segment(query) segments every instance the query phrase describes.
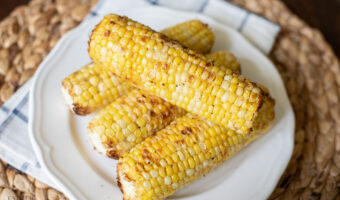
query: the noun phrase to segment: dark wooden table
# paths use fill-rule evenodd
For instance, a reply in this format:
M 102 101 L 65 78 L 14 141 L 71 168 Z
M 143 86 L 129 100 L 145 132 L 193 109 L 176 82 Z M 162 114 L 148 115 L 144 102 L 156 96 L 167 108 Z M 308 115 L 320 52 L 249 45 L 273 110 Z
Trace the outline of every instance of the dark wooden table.
M 326 39 L 331 45 L 339 58 L 340 56 L 340 0 L 283 0 L 291 10 L 295 13 L 301 18 L 305 20 L 311 26 L 321 30 Z M 16 6 L 24 4 L 30 1 L 28 0 L 0 0 L 0 20 L 7 16 Z

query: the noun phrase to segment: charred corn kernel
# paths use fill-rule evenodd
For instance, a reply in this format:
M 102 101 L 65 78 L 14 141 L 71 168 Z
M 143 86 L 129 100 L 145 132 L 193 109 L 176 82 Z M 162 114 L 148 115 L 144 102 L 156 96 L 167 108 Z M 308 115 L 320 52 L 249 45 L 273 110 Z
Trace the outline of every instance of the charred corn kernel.
M 240 63 L 239 63 L 234 55 L 227 51 L 219 51 L 211 53 L 210 53 L 205 56 L 217 66 L 222 69 L 226 70 L 227 69 L 231 69 L 233 72 L 238 73 L 240 74 L 241 72 Z
M 262 131 L 268 129 L 269 126 L 272 121 L 274 120 L 275 116 L 274 107 L 275 109 L 275 100 L 270 97 L 268 93 L 268 91 L 265 91 L 266 96 L 262 107 L 258 113 L 258 115 L 254 123 L 253 131 Z
M 171 38 L 181 42 L 183 45 L 200 53 L 208 53 L 211 49 L 213 45 L 214 41 L 214 35 L 210 29 L 209 30 L 208 25 L 198 20 L 191 20 L 176 25 L 172 27 L 166 29 L 161 32 Z
M 253 132 L 250 134 L 237 134 L 233 131 L 224 127 L 207 121 L 191 114 L 188 114 L 183 117 L 177 119 L 171 124 L 154 135 L 148 138 L 138 145 L 128 153 L 125 154 L 119 161 L 117 168 L 119 182 L 125 199 L 132 199 L 139 200 L 144 198 L 149 199 L 163 199 L 172 194 L 177 190 L 203 176 L 215 167 L 232 156 L 264 132 Z M 130 159 L 135 159 L 134 152 L 137 151 L 141 153 L 147 150 L 155 143 L 163 142 L 166 145 L 175 145 L 175 152 L 165 152 L 161 149 L 157 152 L 147 155 L 146 160 L 150 160 L 155 166 L 159 166 L 164 157 L 170 157 L 177 152 L 182 152 L 183 157 L 183 161 L 178 161 L 171 164 L 167 164 L 166 169 L 162 168 L 158 169 L 162 182 L 157 185 L 151 181 L 146 180 L 143 175 L 146 171 L 139 171 L 135 166 L 131 166 Z M 194 152 L 194 156 L 187 152 L 187 148 L 195 149 L 195 145 L 186 142 L 188 137 L 192 138 L 195 144 L 204 144 L 212 141 L 210 146 L 206 147 L 206 150 L 199 153 Z M 168 140 L 170 134 L 176 138 L 175 142 Z M 139 163 L 141 166 L 148 165 L 145 160 Z M 179 170 L 172 170 L 170 174 L 167 169 L 173 169 L 175 165 Z M 154 192 L 151 196 L 147 190 L 153 190 Z M 130 176 L 134 174 L 137 176 Z M 210 132 L 216 132 L 213 134 Z
M 244 134 L 248 133 L 252 130 L 257 117 L 265 100 L 265 95 L 262 89 L 255 84 L 228 69 L 224 70 L 220 69 L 216 66 L 210 67 L 211 63 L 206 61 L 205 57 L 189 49 L 184 48 L 176 41 L 170 39 L 164 35 L 156 32 L 148 27 L 127 18 L 112 14 L 107 16 L 96 26 L 91 35 L 89 45 L 89 55 L 95 62 L 100 63 L 111 70 L 120 77 L 129 81 L 140 88 L 165 99 L 171 103 L 218 124 L 226 126 L 231 129 Z M 133 44 L 143 47 L 156 45 L 161 49 L 157 52 L 149 48 L 145 48 L 145 50 L 136 52 L 123 45 L 121 41 L 125 41 L 126 36 L 122 33 L 128 29 L 134 29 L 133 34 L 129 39 Z M 239 106 L 238 111 L 243 111 L 252 117 L 244 120 L 244 124 L 241 124 L 238 116 L 222 106 L 227 102 L 233 105 L 239 96 L 241 105 L 245 104 L 248 106 Z M 185 70 L 177 69 L 181 64 L 185 66 L 195 66 L 202 69 L 202 75 L 198 76 Z M 191 95 L 198 91 L 203 95 L 209 96 L 208 101 L 202 101 L 202 99 L 193 99 Z M 248 90 L 250 94 L 249 98 L 244 98 L 243 94 L 237 94 L 233 84 L 237 84 L 237 87 L 243 88 L 243 93 Z M 168 81 L 170 77 L 174 77 L 177 86 L 175 90 L 170 90 Z M 220 98 L 210 93 L 215 87 L 225 93 Z M 105 35 L 105 31 L 120 35 L 117 41 L 113 41 L 111 37 Z M 196 81 L 201 83 L 197 85 L 206 85 L 209 87 L 204 90 L 192 87 Z M 162 81 L 157 81 L 157 72 L 167 78 L 162 78 Z M 124 64 L 131 61 L 131 68 L 126 69 Z M 221 83 L 215 82 L 216 78 L 224 78 Z M 114 43 L 114 48 L 108 48 L 110 42 Z M 143 67 L 143 72 L 137 72 L 139 66 Z M 174 64 L 173 60 L 177 59 L 179 57 L 179 63 Z M 146 30 L 147 34 L 142 35 L 141 30 Z M 212 112 L 215 105 L 218 112 Z M 127 52 L 132 56 L 126 57 Z M 109 51 L 111 56 L 106 56 Z M 136 72 L 134 77 L 130 75 Z M 118 60 L 120 64 L 116 64 Z
M 117 98 L 121 95 L 131 90 L 133 88 L 128 84 L 123 82 L 119 79 L 115 77 L 112 71 L 103 68 L 103 66 L 94 64 L 89 64 L 80 69 L 69 76 L 62 81 L 62 90 L 66 100 L 69 105 L 73 111 L 77 114 L 81 115 L 85 115 L 95 111 L 109 104 L 111 100 Z M 112 87 L 106 86 L 111 84 L 116 85 L 120 85 L 120 87 Z M 94 100 L 94 103 L 90 104 L 91 100 Z M 105 71 L 107 73 L 101 73 Z
M 185 111 L 178 107 L 174 106 L 158 97 L 146 93 L 137 89 L 135 89 L 124 95 L 102 110 L 90 121 L 88 129 L 89 131 L 89 135 L 98 151 L 112 158 L 118 158 L 124 153 L 129 151 L 132 147 L 151 135 L 155 133 L 163 128 L 176 118 L 184 115 Z M 151 153 L 163 148 L 161 143 L 154 143 L 149 150 Z M 173 148 L 173 146 L 169 146 L 169 148 Z M 145 109 L 146 106 L 149 109 Z

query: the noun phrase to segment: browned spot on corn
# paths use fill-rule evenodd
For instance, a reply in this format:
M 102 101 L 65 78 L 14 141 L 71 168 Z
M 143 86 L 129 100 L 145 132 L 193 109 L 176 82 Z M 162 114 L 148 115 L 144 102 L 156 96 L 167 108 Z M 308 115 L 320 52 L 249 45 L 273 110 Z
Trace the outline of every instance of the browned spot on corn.
M 106 147 L 112 148 L 113 146 L 113 145 L 112 141 L 109 140 L 104 143 L 108 146 Z
M 143 149 L 143 156 L 147 157 L 150 153 L 148 149 Z
M 171 115 L 171 111 L 163 113 L 162 114 L 161 116 L 163 120 L 164 120 L 170 116 Z
M 149 39 L 148 38 L 147 36 L 143 36 L 141 39 L 141 41 L 145 42 Z
M 164 71 L 168 70 L 168 65 L 166 63 L 162 65 L 162 68 Z
M 110 30 L 106 30 L 104 33 L 104 36 L 107 37 L 110 35 L 111 31 Z
M 110 150 L 106 152 L 106 156 L 109 158 L 116 159 L 117 161 L 120 157 L 120 156 L 117 152 L 116 150 Z
M 156 115 L 157 114 L 153 111 L 150 111 L 149 113 L 151 117 L 155 117 Z
M 155 98 L 151 98 L 150 100 L 151 104 L 154 104 L 152 105 L 159 103 L 160 103 L 158 97 L 157 99 Z
M 137 102 L 140 103 L 144 103 L 145 101 L 144 102 L 145 97 L 141 98 L 137 98 Z
M 181 134 L 185 135 L 188 134 L 192 133 L 193 130 L 191 129 L 193 128 L 187 127 L 181 131 Z
M 194 80 L 194 76 L 193 75 L 189 75 L 189 82 L 192 82 Z
M 124 174 L 124 176 L 128 182 L 131 182 L 133 180 L 127 175 L 129 174 Z
M 83 107 L 76 103 L 74 103 L 73 106 L 73 110 L 76 114 L 81 115 L 87 115 L 89 113 L 89 109 L 85 107 Z
M 117 184 L 120 189 L 122 193 L 124 193 L 120 179 L 119 175 L 118 177 L 117 175 Z

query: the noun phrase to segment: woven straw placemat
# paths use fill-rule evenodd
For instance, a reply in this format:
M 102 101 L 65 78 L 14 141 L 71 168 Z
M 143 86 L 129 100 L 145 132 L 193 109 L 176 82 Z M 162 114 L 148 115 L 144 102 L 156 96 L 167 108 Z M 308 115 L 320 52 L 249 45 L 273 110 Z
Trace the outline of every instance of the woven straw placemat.
M 270 55 L 271 59 L 279 70 L 284 81 L 296 116 L 295 146 L 292 158 L 285 172 L 270 199 L 306 199 L 310 200 L 319 199 L 326 200 L 335 199 L 340 200 L 340 106 L 339 102 L 340 92 L 340 71 L 339 62 L 329 45 L 325 41 L 319 31 L 311 28 L 291 12 L 287 8 L 280 0 L 230 0 L 238 5 L 265 17 L 281 25 L 282 30 Z M 85 17 L 97 0 L 33 0 L 26 6 L 17 7 L 10 15 L 0 23 L 0 105 L 4 102 L 27 80 L 32 76 L 41 61 L 62 35 L 75 26 Z M 63 194 L 0 161 L 0 200 L 19 199 L 67 199 Z

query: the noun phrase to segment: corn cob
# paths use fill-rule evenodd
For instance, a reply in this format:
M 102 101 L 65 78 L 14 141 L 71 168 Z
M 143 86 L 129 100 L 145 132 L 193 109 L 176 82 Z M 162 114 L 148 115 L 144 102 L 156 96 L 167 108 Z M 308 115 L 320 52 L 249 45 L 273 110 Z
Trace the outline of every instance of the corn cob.
M 185 117 L 179 118 L 164 129 L 160 131 L 155 135 L 148 138 L 134 148 L 120 159 L 117 167 L 118 183 L 124 196 L 124 200 L 153 200 L 162 199 L 172 194 L 177 190 L 201 177 L 205 175 L 215 167 L 232 156 L 264 132 L 260 132 L 244 135 L 238 134 L 234 131 L 207 121 L 187 113 Z
M 166 29 L 161 32 L 170 38 L 171 38 L 181 42 L 182 45 L 198 52 L 204 54 L 208 53 L 211 49 L 213 45 L 214 41 L 214 35 L 207 25 L 198 20 L 191 20 L 176 25 L 172 27 Z
M 89 114 L 107 105 L 120 96 L 131 90 L 132 86 L 124 82 L 110 72 L 104 72 L 104 76 L 100 73 L 103 68 L 101 65 L 93 64 L 93 63 L 83 67 L 63 80 L 62 86 L 63 93 L 69 106 L 76 114 L 83 115 Z M 191 20 L 166 29 L 163 31 L 167 36 L 176 40 L 199 52 L 205 52 L 210 50 L 213 44 L 214 36 L 210 29 L 204 24 L 198 20 Z M 98 85 L 105 86 L 109 86 L 111 92 L 107 92 L 104 88 L 104 92 L 100 92 Z M 108 73 L 112 80 L 105 75 Z M 92 79 L 88 79 L 90 74 Z M 201 37 L 207 37 L 205 39 Z M 97 85 L 93 85 L 94 82 Z
M 90 138 L 98 151 L 108 157 L 117 159 L 124 153 L 129 151 L 134 146 L 163 128 L 169 124 L 176 118 L 184 115 L 185 111 L 178 107 L 174 106 L 162 99 L 153 95 L 150 95 L 138 89 L 135 89 L 124 95 L 99 112 L 91 121 L 88 128 Z
M 69 107 L 78 115 L 84 115 L 89 114 L 99 109 L 104 107 L 122 95 L 133 89 L 133 88 L 130 84 L 125 82 L 115 75 L 108 69 L 104 69 L 104 67 L 98 64 L 92 63 L 87 65 L 86 65 L 64 79 L 62 83 L 62 87 L 63 93 L 68 102 Z M 215 62 L 223 70 L 230 68 L 234 73 L 240 73 L 240 66 L 237 60 L 231 53 L 224 51 L 219 51 L 205 55 L 211 62 Z M 110 87 L 110 92 L 105 90 Z M 101 73 L 101 71 L 108 71 L 105 73 Z
M 206 53 L 206 57 L 221 69 L 226 70 L 226 69 L 230 69 L 235 73 L 241 74 L 240 64 L 234 55 L 227 51 L 219 51 L 207 54 Z
M 228 69 L 224 70 L 210 64 L 202 55 L 198 54 L 191 50 L 183 47 L 176 41 L 170 39 L 164 35 L 156 32 L 148 27 L 122 16 L 112 14 L 105 16 L 92 32 L 89 44 L 89 56 L 96 62 L 114 71 L 115 74 L 121 78 L 127 80 L 135 86 L 161 97 L 172 103 L 193 113 L 236 131 L 236 132 L 246 134 L 253 130 L 254 123 L 264 102 L 268 100 L 262 89 L 255 84 Z
M 89 124 L 88 130 L 89 136 L 96 150 L 108 157 L 117 159 L 136 145 L 159 130 L 171 123 L 174 119 L 184 115 L 185 111 L 178 107 L 174 106 L 158 97 L 147 93 L 138 89 L 135 89 L 124 95 L 102 110 L 93 118 Z M 264 131 L 274 119 L 274 100 L 269 97 L 269 100 L 264 103 L 262 111 L 259 115 L 260 115 L 255 123 L 256 130 Z
M 97 65 L 92 63 L 83 67 L 79 70 L 70 75 L 62 81 L 62 92 L 64 95 L 65 99 L 72 110 L 77 114 L 81 115 L 85 115 L 95 111 L 100 108 L 104 107 L 123 94 L 124 94 L 132 89 L 132 85 L 123 82 L 122 80 L 113 74 L 113 72 L 108 69 L 103 69 L 102 65 Z

